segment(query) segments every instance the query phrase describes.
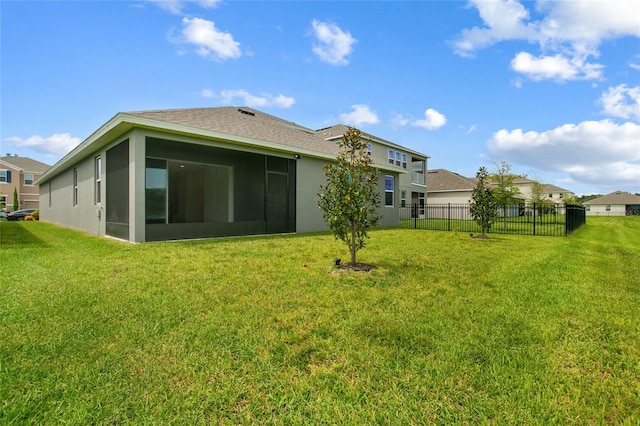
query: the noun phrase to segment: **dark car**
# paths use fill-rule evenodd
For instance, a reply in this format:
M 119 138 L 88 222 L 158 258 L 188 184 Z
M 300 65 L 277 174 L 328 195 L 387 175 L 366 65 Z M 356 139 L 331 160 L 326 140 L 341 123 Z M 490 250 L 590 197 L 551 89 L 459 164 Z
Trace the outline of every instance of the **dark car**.
M 23 221 L 26 216 L 30 216 L 34 213 L 36 209 L 20 209 L 22 210 L 17 210 L 12 212 L 8 212 L 6 215 L 6 219 L 9 221 Z

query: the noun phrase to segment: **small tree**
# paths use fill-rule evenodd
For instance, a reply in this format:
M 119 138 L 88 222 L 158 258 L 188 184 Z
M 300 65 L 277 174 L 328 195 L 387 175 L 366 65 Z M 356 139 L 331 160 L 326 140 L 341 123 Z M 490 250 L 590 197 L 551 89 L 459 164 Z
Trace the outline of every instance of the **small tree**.
M 542 217 L 544 213 L 547 209 L 549 202 L 545 189 L 544 185 L 539 182 L 534 180 L 533 182 L 531 195 L 529 201 L 529 202 L 533 204 L 538 212 L 538 217 L 540 222 L 542 223 Z
M 19 202 L 18 197 L 17 188 L 14 188 L 13 197 L 13 204 L 12 206 L 14 211 L 19 209 Z
M 515 184 L 515 180 L 517 176 L 511 173 L 511 166 L 503 160 L 500 165 L 496 165 L 496 171 L 490 175 L 491 182 L 495 185 L 493 189 L 493 195 L 502 211 L 504 226 L 504 230 L 507 231 L 507 226 L 508 208 L 518 202 L 516 196 L 521 194 L 520 189 Z
M 476 175 L 478 182 L 476 186 L 472 191 L 472 200 L 470 208 L 470 212 L 473 218 L 481 228 L 484 237 L 497 218 L 499 205 L 493 195 L 493 190 L 487 184 L 488 173 L 485 167 L 481 167 Z
M 348 245 L 351 256 L 351 265 L 356 264 L 356 252 L 365 246 L 365 241 L 368 237 L 367 231 L 376 226 L 381 218 L 375 213 L 380 203 L 380 194 L 378 190 L 378 171 L 372 165 L 372 159 L 367 153 L 367 143 L 361 139 L 361 132 L 354 128 L 349 127 L 343 136 L 340 143 L 340 152 L 337 157 L 337 162 L 324 165 L 324 172 L 327 179 L 327 184 L 320 187 L 318 204 L 323 212 L 323 218 L 333 232 L 336 239 L 340 239 Z

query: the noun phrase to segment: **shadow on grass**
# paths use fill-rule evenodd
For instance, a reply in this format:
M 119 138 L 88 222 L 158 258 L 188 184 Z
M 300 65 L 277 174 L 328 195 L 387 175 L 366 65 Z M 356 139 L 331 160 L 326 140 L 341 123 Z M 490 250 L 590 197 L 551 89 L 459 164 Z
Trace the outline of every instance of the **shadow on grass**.
M 28 228 L 34 224 L 29 222 L 4 222 L 0 222 L 0 249 L 17 249 L 37 247 L 48 247 L 49 245 L 39 238 L 34 235 Z

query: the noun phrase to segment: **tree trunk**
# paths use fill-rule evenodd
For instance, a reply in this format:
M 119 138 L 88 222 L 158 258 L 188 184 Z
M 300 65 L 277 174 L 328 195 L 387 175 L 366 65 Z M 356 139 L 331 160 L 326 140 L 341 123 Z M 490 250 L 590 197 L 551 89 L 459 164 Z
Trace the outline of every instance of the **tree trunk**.
M 354 264 L 356 263 L 356 227 L 354 223 L 352 221 L 351 228 L 351 242 L 350 246 L 351 258 L 351 263 Z

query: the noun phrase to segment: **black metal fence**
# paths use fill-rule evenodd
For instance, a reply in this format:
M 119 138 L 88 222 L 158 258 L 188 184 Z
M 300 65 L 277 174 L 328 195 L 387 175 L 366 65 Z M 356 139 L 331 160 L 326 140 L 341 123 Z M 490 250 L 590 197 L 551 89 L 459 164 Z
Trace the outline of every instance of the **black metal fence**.
M 586 223 L 585 207 L 565 204 L 534 204 L 528 205 L 520 204 L 499 208 L 497 221 L 490 227 L 489 233 L 528 235 L 557 236 L 566 236 Z M 482 228 L 474 221 L 470 212 L 470 204 L 449 204 L 428 204 L 422 205 L 416 204 L 400 208 L 400 226 L 404 228 L 434 230 L 455 231 L 473 233 L 480 233 Z

